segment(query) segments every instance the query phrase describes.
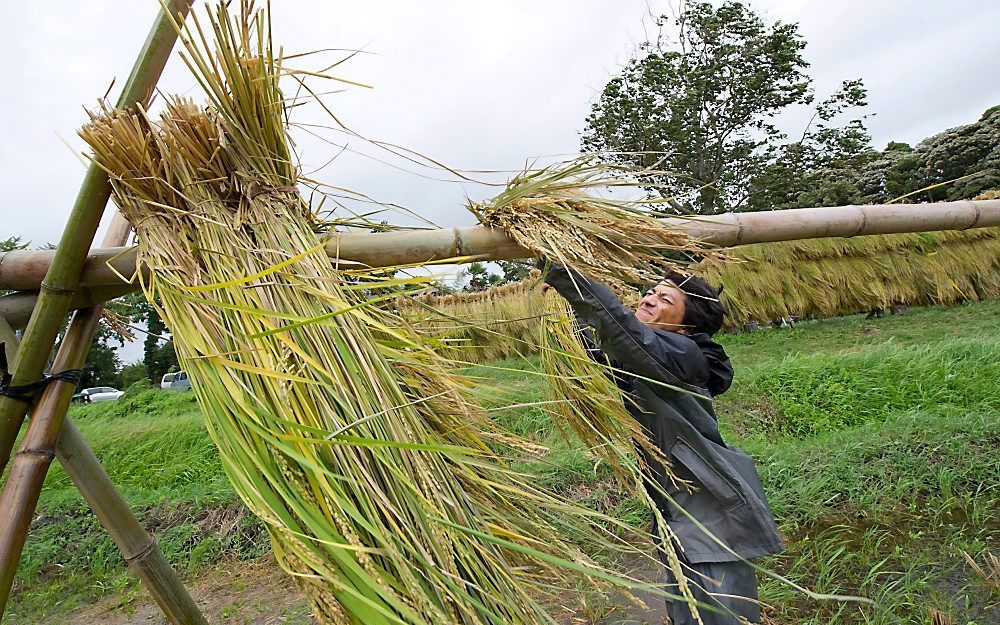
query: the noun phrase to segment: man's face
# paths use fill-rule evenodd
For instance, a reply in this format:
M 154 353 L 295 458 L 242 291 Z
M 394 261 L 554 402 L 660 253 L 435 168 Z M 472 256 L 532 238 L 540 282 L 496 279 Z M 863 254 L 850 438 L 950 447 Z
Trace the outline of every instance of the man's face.
M 685 334 L 688 330 L 683 325 L 686 295 L 670 281 L 663 281 L 648 290 L 644 295 L 636 311 L 635 315 L 638 320 L 654 329 L 660 329 Z

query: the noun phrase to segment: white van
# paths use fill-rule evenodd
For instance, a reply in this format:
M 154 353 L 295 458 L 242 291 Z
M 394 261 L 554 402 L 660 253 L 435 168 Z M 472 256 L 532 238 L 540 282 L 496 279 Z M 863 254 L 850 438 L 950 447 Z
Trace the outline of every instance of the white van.
M 168 373 L 164 375 L 161 381 L 161 389 L 180 390 L 190 390 L 191 386 L 190 381 L 185 371 L 176 371 L 178 372 Z

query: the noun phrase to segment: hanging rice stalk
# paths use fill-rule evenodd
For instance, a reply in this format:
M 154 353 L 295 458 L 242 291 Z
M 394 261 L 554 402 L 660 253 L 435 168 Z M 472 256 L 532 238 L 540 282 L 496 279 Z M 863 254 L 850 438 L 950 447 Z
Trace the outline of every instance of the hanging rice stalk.
M 546 316 L 539 333 L 540 353 L 543 371 L 547 374 L 553 399 L 558 401 L 553 410 L 557 416 L 552 422 L 566 437 L 575 436 L 598 458 L 610 465 L 618 476 L 634 483 L 636 462 L 633 451 L 637 447 L 656 457 L 662 457 L 637 421 L 630 416 L 625 408 L 625 398 L 613 380 L 615 373 L 601 354 L 587 351 L 598 349 L 593 340 L 577 322 L 569 306 L 562 297 L 550 290 L 545 296 Z
M 616 372 L 600 352 L 595 340 L 577 323 L 567 301 L 551 290 L 542 297 L 537 269 L 528 279 L 480 292 L 441 296 L 423 296 L 417 308 L 407 307 L 403 312 L 424 329 L 442 339 L 451 353 L 457 350 L 474 360 L 486 361 L 514 354 L 498 350 L 511 346 L 518 350 L 540 347 L 542 370 L 546 378 L 554 408 L 550 409 L 553 424 L 567 440 L 574 438 L 584 445 L 594 457 L 610 466 L 619 482 L 645 498 L 657 519 L 658 541 L 684 587 L 681 592 L 688 592 L 680 561 L 675 556 L 667 523 L 660 515 L 646 488 L 658 490 L 657 482 L 644 479 L 650 464 L 665 465 L 665 471 L 670 475 L 669 462 L 641 426 L 625 409 L 628 400 L 615 383 Z M 453 324 L 446 331 L 433 322 Z M 455 333 L 461 333 L 461 340 L 454 341 Z
M 151 302 L 155 295 L 221 455 L 225 471 L 244 503 L 266 523 L 277 559 L 306 592 L 321 623 L 382 624 L 553 623 L 543 599 L 583 587 L 601 590 L 630 583 L 594 564 L 576 544 L 627 551 L 608 529 L 625 532 L 620 524 L 567 502 L 533 485 L 531 478 L 508 470 L 494 448 L 518 444 L 465 399 L 464 382 L 384 303 L 412 281 L 387 279 L 384 274 L 338 271 L 315 240 L 313 215 L 296 189 L 297 171 L 288 147 L 278 76 L 288 72 L 273 55 L 267 18 L 244 2 L 242 18 L 234 18 L 221 6 L 204 30 L 195 18 L 183 36 L 186 60 L 211 100 L 207 109 L 181 99 L 170 100 L 158 121 L 143 113 L 103 110 L 80 132 L 112 179 L 116 203 L 137 230 L 140 260 L 151 269 L 143 287 Z
M 610 466 L 619 482 L 642 496 L 655 518 L 656 545 L 663 552 L 675 578 L 679 581 L 679 592 L 686 597 L 690 593 L 683 567 L 673 547 L 675 538 L 654 499 L 654 495 L 668 496 L 659 485 L 652 468 L 660 466 L 667 479 L 675 480 L 668 458 L 654 443 L 652 437 L 627 411 L 625 403 L 632 400 L 617 387 L 615 376 L 625 373 L 615 369 L 587 329 L 578 323 L 568 303 L 552 289 L 545 296 L 546 316 L 539 333 L 542 368 L 549 382 L 550 393 L 555 401 L 552 422 L 568 438 L 574 436 L 597 458 Z M 697 620 L 698 608 L 692 604 L 692 612 Z
M 917 305 L 944 304 L 1000 297 L 1000 228 L 981 228 L 967 231 L 948 231 L 810 240 L 752 245 L 728 250 L 735 262 L 706 259 L 690 269 L 724 288 L 722 298 L 727 307 L 729 323 L 736 325 L 752 320 L 763 322 L 789 316 L 827 317 L 885 308 L 895 304 Z
M 470 209 L 485 226 L 501 229 L 521 247 L 606 283 L 619 292 L 625 291 L 625 284 L 658 281 L 664 273 L 664 267 L 675 264 L 669 259 L 689 260 L 694 252 L 713 253 L 684 234 L 665 227 L 645 202 L 606 198 L 586 192 L 618 187 L 635 188 L 639 183 L 625 173 L 587 158 L 582 158 L 570 163 L 526 172 L 512 179 L 502 193 L 487 203 L 470 205 Z

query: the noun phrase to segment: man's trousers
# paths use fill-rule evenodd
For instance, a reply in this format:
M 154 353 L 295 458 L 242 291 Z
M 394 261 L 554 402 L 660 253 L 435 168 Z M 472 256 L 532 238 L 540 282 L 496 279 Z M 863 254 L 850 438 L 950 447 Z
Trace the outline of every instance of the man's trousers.
M 689 587 L 698 603 L 716 607 L 716 612 L 699 606 L 699 612 L 704 625 L 742 625 L 747 623 L 756 624 L 760 622 L 760 610 L 757 602 L 758 590 L 754 570 L 750 565 L 742 561 L 692 564 L 685 562 L 681 555 L 682 564 Z M 683 601 L 673 601 L 667 600 L 667 609 L 673 625 L 693 625 L 697 622 L 692 615 L 690 605 Z M 669 568 L 665 568 L 667 584 L 666 592 L 680 595 L 673 573 Z

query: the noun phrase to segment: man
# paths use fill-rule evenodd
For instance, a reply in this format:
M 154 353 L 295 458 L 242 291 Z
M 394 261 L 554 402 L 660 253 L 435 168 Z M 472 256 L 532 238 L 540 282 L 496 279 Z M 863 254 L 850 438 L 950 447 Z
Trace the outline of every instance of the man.
M 682 486 L 667 477 L 664 466 L 652 457 L 645 458 L 656 487 L 646 487 L 680 545 L 679 554 L 697 601 L 718 609 L 699 611 L 705 625 L 724 625 L 760 622 L 755 571 L 744 561 L 778 552 L 783 549 L 753 461 L 746 453 L 723 443 L 711 398 L 730 388 L 733 370 L 723 348 L 711 338 L 721 327 L 724 311 L 716 290 L 699 278 L 672 272 L 646 291 L 636 311 L 627 310 L 608 288 L 558 265 L 550 264 L 544 281 L 567 300 L 580 320 L 596 332 L 600 351 L 621 374 L 616 374 L 617 382 L 633 401 L 626 402 L 630 414 L 644 426 L 656 445 L 667 456 L 673 474 L 694 488 Z M 685 602 L 668 601 L 668 611 L 674 625 L 694 623 L 690 608 Z M 668 591 L 676 592 L 675 582 L 668 571 Z

